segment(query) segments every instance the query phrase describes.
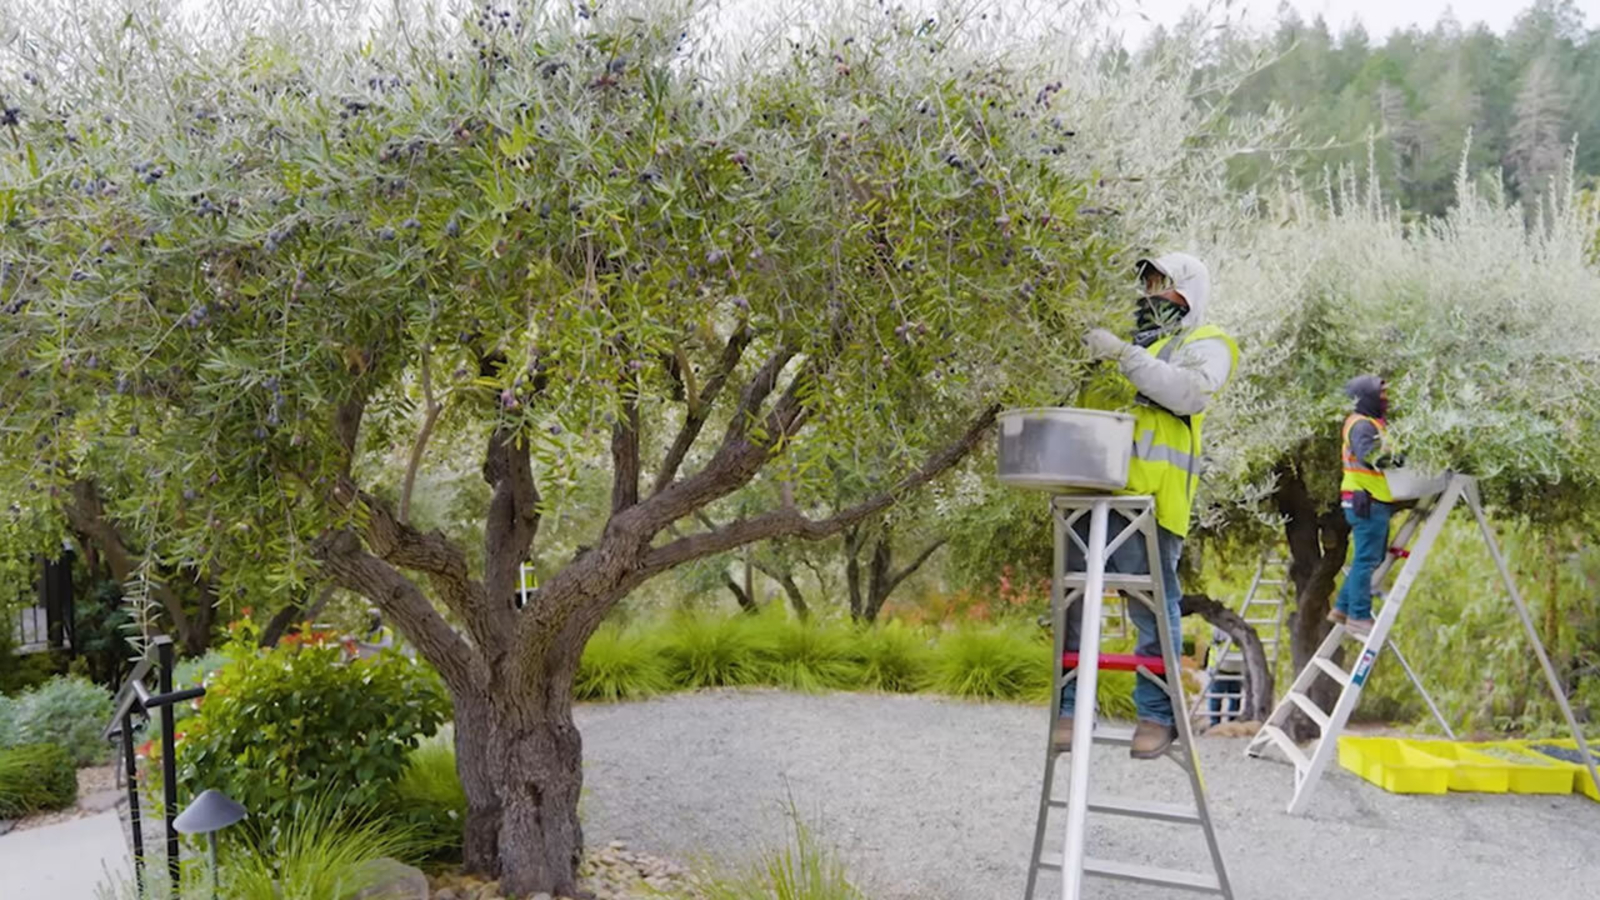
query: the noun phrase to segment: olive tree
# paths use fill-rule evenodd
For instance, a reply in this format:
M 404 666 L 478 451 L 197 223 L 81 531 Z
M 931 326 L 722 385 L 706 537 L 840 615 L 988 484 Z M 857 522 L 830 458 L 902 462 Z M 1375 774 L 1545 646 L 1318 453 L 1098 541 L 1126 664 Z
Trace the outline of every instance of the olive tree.
M 515 892 L 573 892 L 580 852 L 581 740 L 572 718 L 571 685 L 585 641 L 628 593 L 672 568 L 768 538 L 818 539 L 841 533 L 950 469 L 982 441 L 999 404 L 1052 402 L 1084 373 L 1078 334 L 1123 311 L 1130 214 L 1145 207 L 1110 153 L 1148 126 L 1139 103 L 1181 106 L 1183 78 L 1148 96 L 1092 93 L 1115 73 L 1054 46 L 998 40 L 997 30 L 860 3 L 816 28 L 788 29 L 740 58 L 708 49 L 693 9 L 658 3 L 484 5 L 457 17 L 427 5 L 352 16 L 294 3 L 194 22 L 157 0 L 121 6 L 35 0 L 5 23 L 0 171 L 1 402 L 6 403 L 0 457 L 16 528 L 60 520 L 62 490 L 87 474 L 118 485 L 110 512 L 168 558 L 218 575 L 222 597 L 241 586 L 301 597 L 319 580 L 370 599 L 442 675 L 453 701 L 458 767 L 467 798 L 465 863 Z M 476 519 L 471 529 L 426 527 L 410 513 L 421 472 L 468 463 L 482 478 L 441 520 Z M 558 559 L 542 559 L 546 523 L 568 508 L 587 465 L 609 472 L 593 530 Z M 707 529 L 695 515 L 741 492 L 779 500 Z M 824 474 L 846 463 L 864 476 L 843 501 Z M 524 562 L 546 573 L 524 604 L 518 599 Z M 1187 137 L 1176 125 L 1158 140 L 1180 148 Z
M 1207 252 L 1217 261 L 1216 316 L 1245 347 L 1239 372 L 1208 424 L 1209 460 L 1202 520 L 1211 534 L 1231 534 L 1234 541 L 1287 542 L 1296 609 L 1292 624 L 1293 665 L 1304 666 L 1330 628 L 1324 619 L 1348 551 L 1349 530 L 1339 505 L 1340 425 L 1351 404 L 1340 388 L 1353 375 L 1375 371 L 1390 381 L 1392 438 L 1414 466 L 1474 474 L 1499 515 L 1528 518 L 1545 528 L 1580 522 L 1600 497 L 1600 310 L 1600 275 L 1588 261 L 1595 216 L 1572 201 L 1564 183 L 1547 192 L 1540 217 L 1529 223 L 1493 179 L 1477 180 L 1462 170 L 1455 204 L 1443 218 L 1408 223 L 1382 199 L 1380 185 L 1345 176 L 1318 197 L 1290 189 L 1265 201 L 1259 224 L 1212 243 Z

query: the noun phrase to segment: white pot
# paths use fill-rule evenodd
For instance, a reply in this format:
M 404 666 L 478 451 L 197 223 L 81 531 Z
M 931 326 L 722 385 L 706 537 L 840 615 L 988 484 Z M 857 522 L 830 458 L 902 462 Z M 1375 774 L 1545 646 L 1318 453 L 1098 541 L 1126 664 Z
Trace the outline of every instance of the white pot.
M 1134 437 L 1134 417 L 1123 413 L 1072 408 L 1035 408 L 1003 411 L 999 416 L 999 479 L 1010 486 L 1056 491 L 1114 491 L 1126 487 Z

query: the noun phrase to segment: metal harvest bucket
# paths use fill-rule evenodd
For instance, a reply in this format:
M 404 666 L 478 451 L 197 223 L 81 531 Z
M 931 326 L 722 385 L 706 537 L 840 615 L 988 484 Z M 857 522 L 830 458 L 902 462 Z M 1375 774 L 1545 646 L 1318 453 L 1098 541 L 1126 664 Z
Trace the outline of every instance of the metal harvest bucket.
M 1072 490 L 1116 491 L 1126 486 L 1133 443 L 1134 417 L 1124 413 L 1071 408 L 1036 408 L 1005 411 L 999 415 L 999 453 L 998 476 L 1001 482 L 1016 487 L 1057 491 Z
M 1433 472 L 1407 468 L 1390 469 L 1384 473 L 1392 498 L 1396 501 L 1408 501 L 1420 499 L 1440 493 L 1448 486 L 1449 472 Z

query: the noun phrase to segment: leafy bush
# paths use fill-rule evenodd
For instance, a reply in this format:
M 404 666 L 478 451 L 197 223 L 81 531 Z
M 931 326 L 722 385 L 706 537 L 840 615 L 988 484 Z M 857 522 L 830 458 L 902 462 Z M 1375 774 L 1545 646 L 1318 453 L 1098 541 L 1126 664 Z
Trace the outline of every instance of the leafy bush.
M 1037 636 L 1017 627 L 980 628 L 968 626 L 949 632 L 939 641 L 930 674 L 929 685 L 936 691 L 954 696 L 991 699 L 1040 699 L 1047 696 L 1051 677 L 1050 667 L 1051 647 Z
M 229 661 L 211 684 L 199 714 L 192 718 L 178 747 L 179 782 L 195 791 L 217 787 L 241 803 L 263 824 L 285 827 L 316 811 L 309 805 L 321 794 L 334 791 L 351 808 L 374 808 L 406 768 L 409 751 L 418 746 L 419 738 L 433 734 L 445 717 L 449 702 L 434 670 L 392 651 L 346 663 L 339 645 L 324 638 L 287 642 L 268 652 L 256 651 L 253 635 L 245 634 L 228 644 Z
M 446 725 L 438 734 L 423 740 L 408 756 L 406 768 L 394 785 L 385 814 L 413 827 L 423 853 L 431 860 L 458 860 L 461 851 L 467 802 L 457 771 L 451 726 Z
M 707 687 L 753 685 L 761 682 L 763 667 L 759 656 L 763 648 L 763 637 L 749 616 L 718 617 L 694 613 L 683 613 L 673 618 L 664 629 L 662 651 L 668 661 L 670 678 L 677 686 L 690 689 Z
M 776 614 L 768 612 L 757 620 L 756 629 L 761 638 L 759 642 L 760 655 L 757 659 L 761 682 L 784 688 L 810 692 L 859 687 L 862 679 L 862 669 L 851 633 L 838 627 L 786 617 L 780 608 Z
M 860 686 L 866 689 L 893 692 L 913 692 L 921 689 L 927 682 L 934 652 L 925 638 L 897 622 L 890 622 L 877 628 L 863 629 L 855 637 L 855 649 L 860 662 Z
M 57 745 L 37 743 L 21 745 L 0 751 L 0 818 L 17 818 L 34 812 L 63 809 L 75 805 L 77 798 L 76 770 L 69 751 Z
M 89 765 L 104 760 L 109 754 L 110 746 L 99 738 L 112 713 L 111 696 L 106 690 L 81 677 L 55 677 L 19 697 L 14 701 L 12 727 L 0 733 L 0 744 L 23 744 L 50 743 L 64 748 L 76 765 Z
M 596 632 L 585 647 L 574 683 L 574 697 L 581 701 L 616 701 L 641 698 L 669 690 L 673 684 L 660 642 L 647 634 L 609 622 Z

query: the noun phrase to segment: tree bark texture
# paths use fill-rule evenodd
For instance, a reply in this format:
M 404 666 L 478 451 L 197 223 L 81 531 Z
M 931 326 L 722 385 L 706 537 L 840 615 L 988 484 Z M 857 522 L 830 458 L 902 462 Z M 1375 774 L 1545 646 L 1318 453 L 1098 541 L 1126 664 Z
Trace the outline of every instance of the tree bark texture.
M 722 441 L 699 470 L 674 477 L 707 419 L 705 406 L 718 393 L 750 339 L 736 333 L 711 381 L 700 390 L 681 372 L 692 409 L 648 497 L 640 491 L 640 420 L 630 411 L 614 430 L 611 516 L 594 542 L 532 592 L 521 609 L 512 602 L 520 564 L 528 558 L 539 523 L 539 497 L 530 465 L 530 445 L 502 423 L 492 431 L 485 453 L 483 476 L 492 490 L 486 516 L 484 577 L 474 577 L 462 548 L 437 531 L 423 533 L 345 474 L 326 498 L 334 511 L 360 511 L 359 526 L 330 529 L 311 548 L 334 585 L 369 598 L 442 676 L 455 706 L 457 765 L 468 803 L 463 845 L 467 871 L 499 879 L 506 894 L 576 894 L 583 833 L 576 813 L 582 784 L 581 739 L 572 717 L 572 686 L 583 648 L 605 617 L 630 591 L 669 568 L 773 538 L 826 539 L 883 512 L 898 495 L 924 485 L 965 458 L 988 432 L 999 409 L 985 409 L 953 440 L 892 486 L 826 518 L 810 518 L 790 503 L 718 526 L 702 519 L 705 531 L 679 535 L 676 525 L 747 485 L 806 422 L 806 385 L 818 375 L 818 364 L 808 359 L 785 386 L 779 378 L 796 351 L 782 345 L 773 350 L 740 391 Z M 360 421 L 359 410 L 342 408 L 336 423 L 344 435 Z M 889 590 L 898 581 L 884 566 Z
M 1279 465 L 1275 498 L 1284 522 L 1284 530 L 1290 556 L 1289 576 L 1295 591 L 1295 609 L 1289 616 L 1292 663 L 1296 673 L 1306 667 L 1333 626 L 1325 620 L 1348 551 L 1350 530 L 1336 497 L 1331 503 L 1312 497 L 1294 463 L 1284 463 Z M 1308 694 L 1322 709 L 1333 709 L 1341 686 L 1325 676 L 1316 678 Z M 1317 726 L 1295 709 L 1288 724 L 1290 737 L 1298 741 L 1313 739 L 1321 734 Z M 1342 662 L 1342 649 L 1335 657 L 1335 663 Z
M 878 525 L 876 533 L 869 536 L 863 528 L 847 532 L 845 542 L 846 570 L 851 606 L 852 619 L 861 623 L 872 623 L 876 621 L 891 594 L 911 575 L 920 569 L 946 542 L 945 538 L 937 538 L 928 544 L 907 564 L 896 572 L 893 566 L 893 530 L 887 522 Z M 867 578 L 864 593 L 862 584 L 860 554 L 869 538 L 872 544 L 872 551 L 867 563 Z
M 1203 594 L 1184 594 L 1182 600 L 1180 610 L 1182 616 L 1197 615 L 1216 628 L 1228 634 L 1242 653 L 1245 664 L 1245 686 L 1241 712 L 1243 720 L 1264 722 L 1271 714 L 1275 700 L 1274 674 L 1268 664 L 1263 645 L 1254 627 L 1246 623 L 1240 615 L 1219 602 Z

